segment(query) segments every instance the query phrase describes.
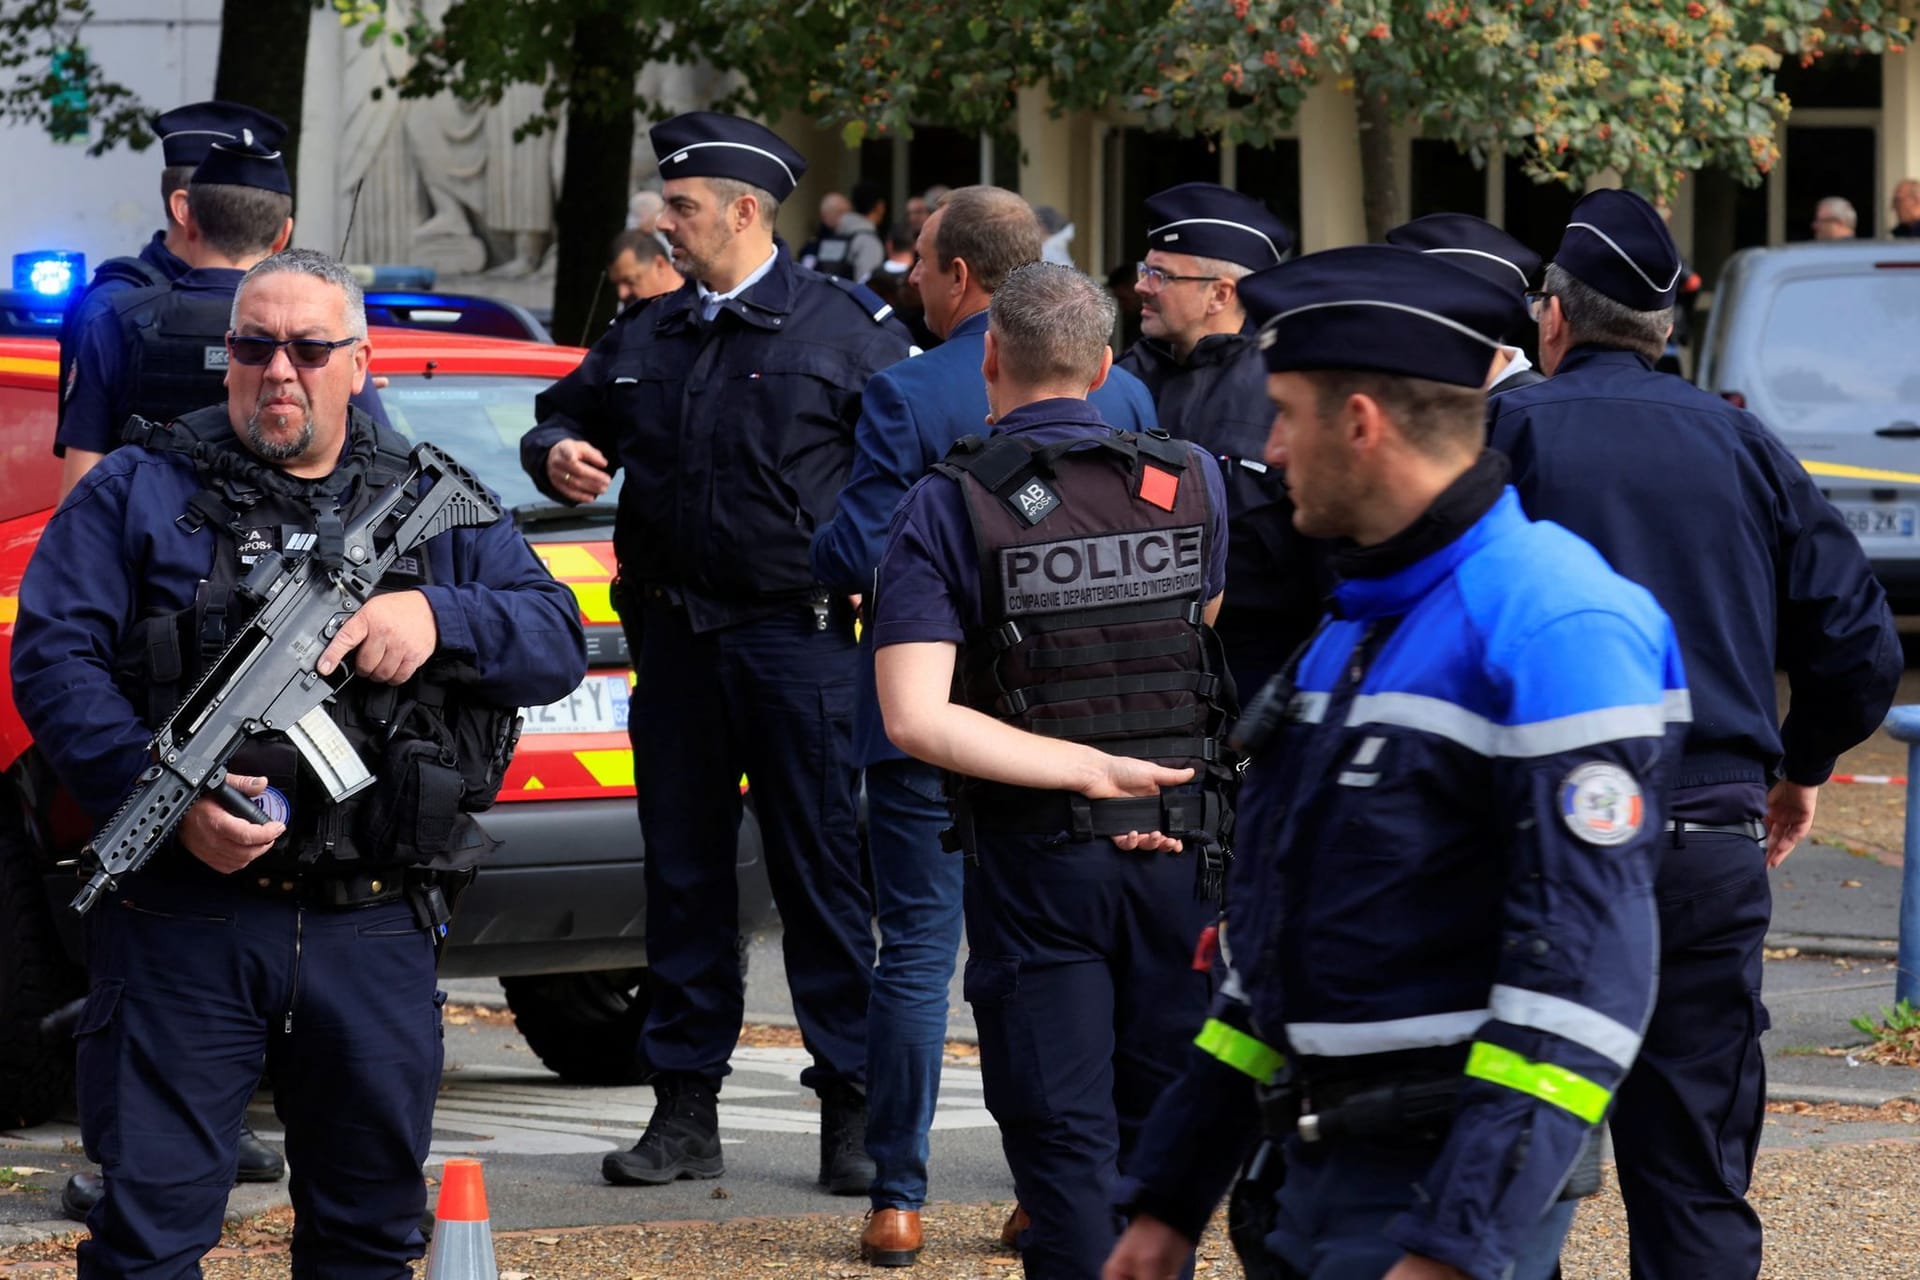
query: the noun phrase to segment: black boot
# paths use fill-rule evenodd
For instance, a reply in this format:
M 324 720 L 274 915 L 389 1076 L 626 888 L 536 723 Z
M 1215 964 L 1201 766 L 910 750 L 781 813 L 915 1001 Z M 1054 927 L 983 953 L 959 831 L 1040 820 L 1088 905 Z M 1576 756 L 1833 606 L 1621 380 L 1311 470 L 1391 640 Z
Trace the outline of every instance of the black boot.
M 235 1178 L 237 1183 L 260 1183 L 277 1181 L 285 1176 L 286 1166 L 282 1156 L 266 1144 L 247 1126 L 243 1126 L 237 1144 L 238 1159 Z
M 84 1223 L 91 1209 L 103 1198 L 105 1189 L 103 1176 L 97 1172 L 76 1172 L 69 1177 L 62 1191 L 60 1203 L 62 1214 L 69 1219 Z
M 849 1085 L 833 1083 L 822 1092 L 820 1164 L 819 1183 L 833 1195 L 850 1196 L 868 1194 L 877 1172 L 875 1164 L 865 1151 L 866 1107 L 863 1093 Z
M 619 1185 L 661 1185 L 680 1179 L 711 1179 L 723 1176 L 724 1166 L 717 1129 L 717 1100 L 715 1087 L 697 1076 L 662 1075 L 653 1082 L 658 1102 L 643 1136 L 631 1151 L 610 1153 L 603 1159 L 602 1172 L 607 1181 Z

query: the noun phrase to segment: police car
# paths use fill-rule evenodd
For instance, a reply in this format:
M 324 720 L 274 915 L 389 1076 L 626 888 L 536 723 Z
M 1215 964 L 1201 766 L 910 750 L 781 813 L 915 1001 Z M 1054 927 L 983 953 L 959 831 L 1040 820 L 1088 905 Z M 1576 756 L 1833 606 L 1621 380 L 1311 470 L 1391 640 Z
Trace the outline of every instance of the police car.
M 566 700 L 526 710 L 523 736 L 496 805 L 479 819 L 502 846 L 459 906 L 440 970 L 445 977 L 499 976 L 528 1045 L 555 1072 L 578 1083 L 634 1083 L 633 1050 L 645 1009 L 644 884 L 626 719 L 631 675 L 624 635 L 611 608 L 613 495 L 587 508 L 558 508 L 539 495 L 518 465 L 518 438 L 533 422 L 533 398 L 585 354 L 577 348 L 421 329 L 375 328 L 372 371 L 391 380 L 381 395 L 394 426 L 411 439 L 433 441 L 475 469 L 511 506 L 540 559 L 576 594 L 589 641 L 589 675 Z M 20 721 L 9 680 L 0 679 L 0 995 L 0 1126 L 38 1121 L 65 1105 L 72 1087 L 71 1031 L 55 1015 L 85 991 L 77 917 L 65 909 L 74 892 L 74 871 L 60 867 L 92 834 L 81 811 L 53 782 Z M 59 462 L 52 454 L 58 352 L 52 337 L 0 336 L 0 665 L 8 660 L 20 579 L 58 493 Z M 756 823 L 749 808 L 739 847 L 742 929 L 758 928 L 774 918 Z

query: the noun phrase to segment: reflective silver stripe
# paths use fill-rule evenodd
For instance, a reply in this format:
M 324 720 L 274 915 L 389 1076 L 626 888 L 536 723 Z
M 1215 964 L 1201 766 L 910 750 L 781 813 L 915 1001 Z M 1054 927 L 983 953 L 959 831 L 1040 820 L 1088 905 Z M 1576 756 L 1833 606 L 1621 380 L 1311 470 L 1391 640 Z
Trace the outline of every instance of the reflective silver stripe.
M 1324 718 L 1330 699 L 1329 693 L 1301 691 L 1295 693 L 1288 708 L 1297 721 L 1307 723 L 1320 723 Z
M 1419 317 L 1432 322 L 1482 344 L 1493 350 L 1498 350 L 1502 344 L 1447 316 L 1422 308 L 1385 300 L 1363 299 L 1343 299 L 1309 304 L 1282 312 L 1269 319 L 1261 328 L 1260 346 L 1262 350 L 1270 349 L 1276 339 L 1276 325 L 1290 318 L 1319 310 L 1358 307 L 1385 309 Z
M 1360 787 L 1370 787 L 1376 785 L 1382 776 L 1378 773 L 1349 770 L 1339 773 L 1337 781 L 1340 786 Z
M 1387 724 L 1433 733 L 1489 757 L 1534 758 L 1627 738 L 1661 737 L 1668 721 L 1667 704 L 1611 707 L 1528 724 L 1503 726 L 1446 700 L 1418 694 L 1387 693 L 1356 696 L 1347 721 L 1348 726 Z
M 1602 1055 L 1623 1069 L 1631 1067 L 1642 1042 L 1641 1033 L 1607 1016 L 1568 999 L 1513 986 L 1495 985 L 1490 992 L 1490 1014 L 1495 1019 L 1557 1035 Z
M 1663 697 L 1663 711 L 1667 720 L 1673 723 L 1690 723 L 1692 719 L 1690 692 L 1687 688 L 1667 690 Z
M 1270 237 L 1250 225 L 1226 219 L 1208 218 L 1194 218 L 1180 220 L 1152 228 L 1148 232 L 1149 240 L 1175 227 L 1197 224 L 1208 224 L 1230 227 L 1262 239 L 1274 255 L 1275 264 L 1281 263 L 1283 256 Z
M 791 169 L 780 157 L 766 149 L 742 143 L 723 141 L 710 141 L 689 144 L 675 149 L 662 164 L 680 162 L 685 160 L 689 152 L 707 147 L 725 147 L 750 151 L 761 155 L 777 164 L 794 184 L 798 186 L 798 180 Z
M 1375 1022 L 1353 1023 L 1296 1023 L 1285 1026 L 1286 1037 L 1295 1052 L 1316 1056 L 1340 1057 L 1452 1045 L 1471 1040 L 1490 1017 L 1488 1009 L 1477 1009 Z
M 1567 229 L 1579 228 L 1590 232 L 1598 237 L 1615 253 L 1655 292 L 1667 292 L 1673 290 L 1684 267 L 1684 263 L 1677 263 L 1673 275 L 1665 286 L 1657 284 L 1620 245 L 1604 232 L 1592 224 L 1584 222 L 1570 222 Z
M 1510 260 L 1493 253 L 1478 249 L 1441 247 L 1421 251 L 1430 254 L 1451 254 L 1477 256 L 1499 264 L 1513 270 L 1520 278 L 1523 291 L 1529 282 L 1524 270 Z

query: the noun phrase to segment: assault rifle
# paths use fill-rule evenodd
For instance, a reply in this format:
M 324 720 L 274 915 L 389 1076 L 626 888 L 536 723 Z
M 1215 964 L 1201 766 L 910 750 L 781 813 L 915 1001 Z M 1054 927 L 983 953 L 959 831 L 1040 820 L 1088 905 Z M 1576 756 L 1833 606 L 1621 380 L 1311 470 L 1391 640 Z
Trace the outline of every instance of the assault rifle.
M 136 871 L 155 853 L 202 794 L 252 823 L 267 821 L 253 801 L 226 782 L 226 766 L 249 737 L 278 732 L 288 737 L 336 804 L 373 782 L 373 777 L 324 706 L 352 677 L 349 663 L 322 677 L 314 665 L 340 627 L 369 599 L 397 559 L 449 529 L 492 525 L 502 513 L 476 477 L 434 446 L 423 443 L 413 448 L 409 474 L 379 493 L 333 549 L 323 545 L 289 562 L 275 551 L 262 554 L 236 589 L 257 612 L 153 737 L 152 760 L 118 810 L 82 852 L 83 865 L 95 871 L 70 906 L 83 914 L 123 876 Z M 423 477 L 433 482 L 424 492 L 416 492 Z

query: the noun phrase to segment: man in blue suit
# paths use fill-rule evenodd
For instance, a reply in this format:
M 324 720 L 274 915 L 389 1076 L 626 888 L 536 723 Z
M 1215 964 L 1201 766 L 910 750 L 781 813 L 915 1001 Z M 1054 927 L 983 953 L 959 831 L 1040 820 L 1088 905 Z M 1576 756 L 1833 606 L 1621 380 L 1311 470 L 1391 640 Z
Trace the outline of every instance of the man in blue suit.
M 861 1256 L 876 1265 L 911 1266 L 923 1244 L 918 1212 L 926 1197 L 928 1144 L 945 1036 L 948 992 L 961 934 L 962 860 L 940 847 L 948 817 L 940 769 L 903 756 L 886 738 L 875 696 L 870 652 L 861 667 L 862 693 L 856 709 L 855 750 L 866 777 L 869 836 L 881 946 L 869 1011 L 867 1148 L 877 1167 Z M 833 518 L 813 537 L 812 568 L 819 581 L 853 594 L 871 593 L 892 513 L 907 491 L 964 435 L 986 433 L 990 414 L 982 369 L 990 297 L 1010 272 L 1040 257 L 1043 232 L 1028 203 L 1015 193 L 987 185 L 951 191 L 924 225 L 917 239 L 913 277 L 924 301 L 927 323 L 945 342 L 931 352 L 894 364 L 871 377 L 864 389 L 852 471 Z M 1108 425 L 1138 432 L 1156 425 L 1152 398 L 1140 380 L 1116 368 L 1090 399 Z

